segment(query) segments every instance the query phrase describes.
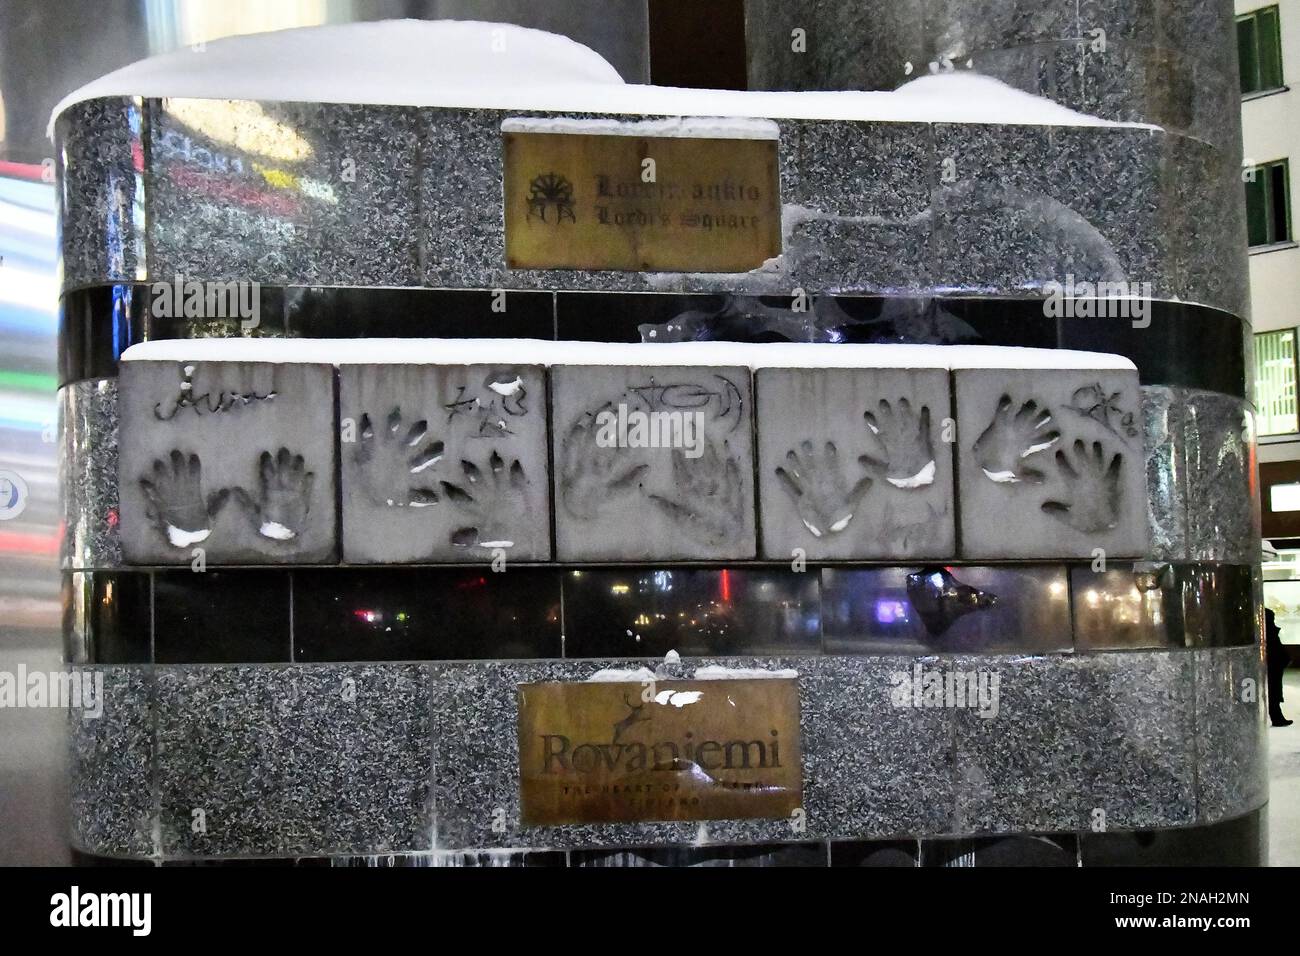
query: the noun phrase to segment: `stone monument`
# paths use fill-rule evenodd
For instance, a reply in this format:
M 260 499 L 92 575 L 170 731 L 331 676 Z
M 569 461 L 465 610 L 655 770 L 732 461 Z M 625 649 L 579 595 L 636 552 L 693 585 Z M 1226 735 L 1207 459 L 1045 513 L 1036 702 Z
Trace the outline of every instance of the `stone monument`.
M 491 64 L 495 40 L 554 63 L 567 83 L 406 85 L 394 78 L 381 103 L 313 101 L 271 90 L 243 99 L 128 76 L 67 104 L 58 115 L 63 263 L 61 353 L 67 658 L 104 679 L 103 716 L 71 719 L 73 843 L 87 858 L 168 861 L 274 858 L 370 865 L 945 865 L 1260 862 L 1266 792 L 1242 203 L 1233 130 L 1161 85 L 1192 78 L 1216 104 L 1234 74 L 1229 11 L 1221 0 L 1168 0 L 1151 19 L 1092 21 L 1068 3 L 924 4 L 749 4 L 752 88 L 898 90 L 878 93 L 704 92 L 626 88 L 599 62 L 544 34 L 490 25 L 396 24 L 389 44 L 447 44 Z

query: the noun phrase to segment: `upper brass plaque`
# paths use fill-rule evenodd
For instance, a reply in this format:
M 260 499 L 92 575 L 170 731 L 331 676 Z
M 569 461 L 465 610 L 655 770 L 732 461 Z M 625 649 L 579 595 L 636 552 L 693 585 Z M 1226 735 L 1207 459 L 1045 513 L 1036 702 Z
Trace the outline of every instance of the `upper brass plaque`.
M 519 685 L 519 738 L 522 822 L 526 825 L 555 825 L 572 823 L 760 818 L 784 818 L 801 805 L 800 714 L 796 679 L 777 678 L 704 681 L 664 681 L 647 688 L 635 683 L 540 683 Z
M 566 269 L 699 272 L 744 272 L 755 268 L 781 251 L 776 140 L 505 132 L 505 220 L 507 265 L 513 269 L 561 268 Z

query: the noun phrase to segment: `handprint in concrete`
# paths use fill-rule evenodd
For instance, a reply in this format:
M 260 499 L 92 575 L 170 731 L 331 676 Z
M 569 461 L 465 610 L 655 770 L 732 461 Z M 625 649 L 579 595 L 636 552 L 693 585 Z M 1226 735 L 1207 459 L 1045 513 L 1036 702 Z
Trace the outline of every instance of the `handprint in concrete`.
M 899 488 L 917 488 L 931 484 L 935 481 L 936 464 L 931 433 L 930 411 L 928 406 L 922 406 L 919 412 L 915 412 L 909 400 L 905 396 L 894 403 L 881 399 L 876 412 L 866 411 L 863 416 L 867 426 L 878 439 L 883 450 L 884 460 L 865 455 L 860 457 L 860 462 L 881 476 L 890 484 Z
M 297 538 L 305 528 L 310 507 L 315 474 L 307 470 L 304 457 L 293 453 L 287 448 L 281 447 L 275 455 L 265 450 L 259 457 L 256 497 L 242 487 L 234 489 L 233 494 L 243 510 L 251 518 L 260 537 L 276 541 L 288 541 Z
M 223 489 L 205 497 L 203 489 L 201 460 L 197 454 L 184 455 L 180 450 L 172 450 L 167 461 L 155 460 L 151 474 L 141 478 L 139 483 L 146 500 L 146 514 L 173 547 L 185 548 L 206 540 L 211 533 L 213 520 L 227 497 L 227 491 Z
M 1046 478 L 1034 456 L 1049 448 L 1061 438 L 1059 430 L 1049 427 L 1053 420 L 1051 412 L 1031 399 L 1025 402 L 1013 413 L 1014 403 L 1009 395 L 1002 395 L 991 422 L 974 444 L 973 448 L 978 465 L 990 480 L 1001 483 L 1042 483 Z
M 816 537 L 838 534 L 849 526 L 863 497 L 872 484 L 870 477 L 863 476 L 854 481 L 845 475 L 839 460 L 837 446 L 828 440 L 819 453 L 812 442 L 804 440 L 798 450 L 787 451 L 785 464 L 774 469 L 783 488 L 793 501 L 803 525 Z
M 1089 449 L 1082 440 L 1073 442 L 1073 462 L 1063 449 L 1057 451 L 1055 457 L 1058 469 L 1068 489 L 1069 501 L 1048 500 L 1041 505 L 1043 511 L 1078 531 L 1086 533 L 1096 533 L 1114 528 L 1118 522 L 1120 507 L 1120 475 L 1123 455 L 1116 453 L 1108 460 L 1101 442 L 1095 440 Z
M 436 482 L 430 471 L 443 456 L 444 446 L 441 441 L 430 440 L 427 420 L 420 419 L 404 429 L 401 408 L 394 407 L 382 425 L 377 426 L 368 413 L 362 414 L 359 423 L 359 436 L 353 453 L 360 468 L 363 488 L 373 503 L 392 507 L 424 507 L 439 501 Z
M 638 489 L 650 468 L 643 451 L 614 446 L 604 447 L 596 439 L 600 412 L 613 410 L 613 403 L 607 403 L 595 412 L 582 415 L 573 424 L 563 442 L 560 466 L 559 488 L 561 501 L 567 512 L 577 518 L 594 518 L 606 504 L 621 496 Z
M 682 449 L 672 449 L 673 494 L 653 493 L 648 496 L 651 502 L 685 534 L 710 545 L 720 545 L 735 541 L 743 528 L 745 501 L 743 478 L 738 458 L 732 454 L 728 441 L 706 441 L 702 454 L 696 458 L 689 458 Z
M 514 459 L 508 464 L 495 449 L 489 456 L 486 471 L 471 461 L 461 460 L 461 480 L 458 484 L 445 480 L 439 482 L 447 500 L 468 519 L 451 533 L 451 545 L 460 548 L 508 549 L 515 546 L 514 530 L 526 525 L 528 479 L 520 460 Z

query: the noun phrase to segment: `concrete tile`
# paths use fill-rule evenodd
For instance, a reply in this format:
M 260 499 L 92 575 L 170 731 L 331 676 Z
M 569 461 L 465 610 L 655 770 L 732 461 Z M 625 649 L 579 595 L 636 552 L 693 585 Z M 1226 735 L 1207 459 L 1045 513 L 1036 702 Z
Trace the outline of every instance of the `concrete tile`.
M 954 372 L 959 433 L 958 475 L 961 553 L 964 558 L 1092 558 L 1097 548 L 1110 557 L 1141 556 L 1147 548 L 1147 497 L 1137 377 L 1133 372 L 981 369 Z
M 339 369 L 343 554 L 347 563 L 387 563 L 421 561 L 489 561 L 499 548 L 511 560 L 547 560 L 551 555 L 545 370 L 538 366 L 343 365 Z
M 120 379 L 121 444 L 120 449 L 121 538 L 125 557 L 130 563 L 189 564 L 195 548 L 202 547 L 207 563 L 308 563 L 330 561 L 336 556 L 334 370 L 328 365 L 295 364 L 141 361 L 125 363 Z
M 762 552 L 765 558 L 786 560 L 799 548 L 809 559 L 886 558 L 946 558 L 956 554 L 952 446 L 944 440 L 943 422 L 950 417 L 948 374 L 945 370 L 864 369 L 766 369 L 755 374 L 758 439 L 759 500 L 762 517 Z
M 552 370 L 552 397 L 557 557 L 562 560 L 631 561 L 753 558 L 755 545 L 751 382 L 748 368 L 556 366 Z

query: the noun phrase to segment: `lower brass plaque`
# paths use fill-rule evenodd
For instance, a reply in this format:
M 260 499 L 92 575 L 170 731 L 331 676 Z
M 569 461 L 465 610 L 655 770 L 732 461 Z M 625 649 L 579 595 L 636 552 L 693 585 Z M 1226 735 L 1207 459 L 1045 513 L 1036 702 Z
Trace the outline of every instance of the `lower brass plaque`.
M 601 822 L 659 821 L 786 817 L 801 804 L 800 713 L 796 678 L 660 682 L 647 689 L 636 683 L 539 683 L 519 685 L 519 738 L 522 822 L 527 826 Z
M 586 134 L 506 132 L 505 137 L 505 222 L 507 266 L 512 269 L 568 268 L 598 270 L 708 272 L 747 272 L 780 253 L 781 243 L 776 141 L 771 139 L 719 139 Z

